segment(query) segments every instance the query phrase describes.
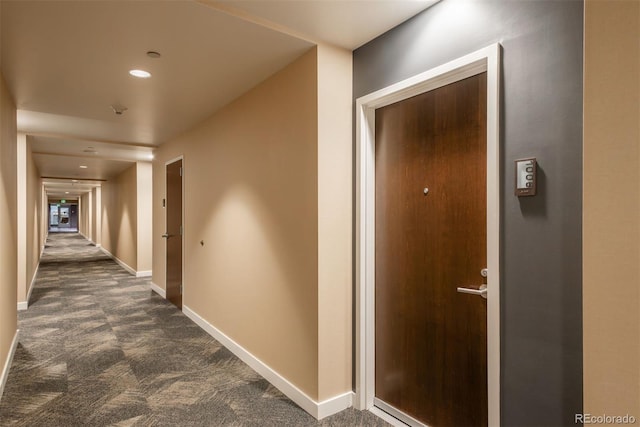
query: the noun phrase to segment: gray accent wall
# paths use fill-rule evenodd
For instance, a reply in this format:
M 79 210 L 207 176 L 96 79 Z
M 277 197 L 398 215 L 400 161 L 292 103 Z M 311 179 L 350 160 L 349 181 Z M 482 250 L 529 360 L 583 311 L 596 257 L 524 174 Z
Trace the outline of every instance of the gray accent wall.
M 583 1 L 466 1 L 444 0 L 421 14 L 354 51 L 354 99 L 496 42 L 503 45 L 501 115 L 502 180 L 501 187 L 501 419 L 504 426 L 539 426 L 574 425 L 574 414 L 582 412 L 582 241 L 582 167 Z M 536 157 L 538 161 L 538 196 L 520 199 L 514 196 L 514 159 Z

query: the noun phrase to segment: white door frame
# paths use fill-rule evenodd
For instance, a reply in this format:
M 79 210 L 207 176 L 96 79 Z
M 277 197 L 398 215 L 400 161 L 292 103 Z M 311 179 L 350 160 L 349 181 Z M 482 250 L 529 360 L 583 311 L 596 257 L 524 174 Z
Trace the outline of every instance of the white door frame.
M 488 425 L 500 426 L 500 280 L 499 275 L 500 199 L 499 195 L 500 183 L 499 111 L 501 46 L 497 43 L 357 99 L 356 104 L 356 148 L 357 152 L 356 191 L 356 395 L 354 405 L 359 409 L 369 409 L 373 407 L 375 384 L 375 193 L 375 109 L 391 104 L 483 72 L 487 72 L 487 266 L 489 273 L 488 279 L 487 333 Z

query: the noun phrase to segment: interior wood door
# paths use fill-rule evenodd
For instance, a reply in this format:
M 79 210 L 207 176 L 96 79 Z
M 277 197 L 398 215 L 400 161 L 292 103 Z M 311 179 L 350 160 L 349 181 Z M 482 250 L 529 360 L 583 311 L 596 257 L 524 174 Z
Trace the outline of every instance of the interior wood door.
M 182 269 L 183 271 L 182 256 L 183 244 L 182 227 L 183 222 L 182 213 L 183 188 L 182 181 L 182 160 L 177 161 L 166 165 L 166 231 L 164 235 L 166 242 L 166 298 L 178 307 L 182 309 Z
M 487 362 L 486 301 L 482 296 L 459 293 L 457 287 L 479 288 L 485 282 L 481 272 L 486 266 L 486 72 L 376 110 L 376 193 L 375 353 L 375 398 L 381 407 L 387 406 L 430 426 L 487 426 Z

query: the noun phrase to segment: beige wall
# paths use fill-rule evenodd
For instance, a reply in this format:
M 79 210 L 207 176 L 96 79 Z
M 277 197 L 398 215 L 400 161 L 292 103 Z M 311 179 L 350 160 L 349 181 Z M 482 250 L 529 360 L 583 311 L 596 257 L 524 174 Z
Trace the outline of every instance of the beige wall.
M 22 133 L 18 133 L 16 141 L 17 196 L 16 202 L 17 218 L 16 230 L 17 246 L 17 301 L 22 309 L 26 309 L 31 287 L 40 258 L 41 248 L 41 217 L 40 204 L 42 199 L 41 194 L 42 185 L 39 172 L 34 161 L 31 145 L 30 137 Z
M 584 262 L 583 266 L 584 340 L 584 412 L 594 414 L 622 415 L 629 414 L 640 420 L 640 151 L 640 5 L 638 1 L 609 1 L 587 0 L 585 7 L 585 81 L 584 104 L 584 209 L 583 238 Z
M 132 269 L 136 271 L 137 261 L 137 223 L 136 165 L 134 164 L 118 176 L 103 183 L 101 194 L 102 205 L 101 220 L 102 226 L 101 243 L 104 248 Z
M 352 56 L 351 51 L 320 45 L 318 49 L 318 74 L 317 78 L 318 110 L 317 172 L 318 190 L 318 359 L 318 399 L 321 401 L 351 389 L 352 316 L 352 110 Z
M 36 271 L 40 260 L 41 250 L 41 214 L 42 210 L 40 205 L 42 198 L 41 192 L 42 188 L 42 183 L 40 178 L 40 174 L 35 163 L 32 152 L 31 143 L 27 137 L 26 164 L 26 175 L 27 179 L 26 188 L 26 293 L 22 301 L 26 301 L 26 297 L 29 295 Z
M 185 216 L 185 239 L 184 304 L 314 399 L 318 397 L 318 310 L 317 135 L 316 56 L 315 49 L 236 100 L 190 132 L 162 146 L 156 153 L 154 164 L 154 249 L 153 282 L 164 288 L 164 241 L 160 237 L 164 231 L 165 219 L 161 201 L 164 197 L 164 163 L 180 154 L 184 155 Z
M 79 232 L 87 238 L 91 240 L 90 236 L 89 225 L 89 220 L 90 214 L 89 210 L 90 202 L 88 193 L 79 196 L 79 215 L 78 222 Z
M 152 243 L 151 239 L 152 227 L 152 176 L 153 169 L 150 162 L 138 162 L 114 178 L 102 183 L 101 187 L 94 189 L 87 202 L 92 208 L 87 218 L 89 228 L 94 227 L 102 232 L 96 233 L 95 244 L 101 246 L 129 267 L 138 274 L 148 274 L 152 265 Z
M 148 162 L 138 162 L 136 166 L 137 168 L 137 195 L 136 193 L 137 200 L 136 204 L 137 208 L 137 266 L 136 270 L 139 272 L 148 272 L 152 270 L 152 234 L 153 230 L 152 223 L 152 211 L 153 181 L 152 177 L 153 169 L 152 164 Z
M 154 160 L 153 235 L 153 283 L 165 288 L 165 215 L 162 200 L 165 196 L 165 164 L 183 155 L 185 196 L 184 304 L 316 401 L 322 401 L 351 390 L 352 196 L 352 149 L 351 52 L 321 45 L 242 96 L 184 135 L 160 147 Z
M 0 240 L 0 369 L 4 369 L 17 328 L 17 285 L 17 260 L 16 256 L 17 246 L 16 234 L 17 214 L 16 210 L 17 190 L 16 176 L 17 154 L 16 108 L 5 84 L 4 78 L 0 73 L 0 236 L 3 236 Z
M 102 196 L 101 198 L 102 191 L 101 187 L 97 187 L 92 190 L 91 204 L 92 210 L 91 208 L 92 217 L 91 221 L 92 227 L 92 239 L 97 246 L 101 246 L 102 238 L 102 220 L 101 222 L 102 214 Z
M 28 250 L 26 246 L 27 242 L 27 142 L 27 136 L 23 133 L 18 133 L 16 140 L 16 184 L 17 188 L 16 207 L 17 216 L 16 229 L 16 237 L 17 251 L 16 255 L 17 269 L 17 302 L 24 304 L 26 300 L 27 290 L 27 263 L 26 259 Z

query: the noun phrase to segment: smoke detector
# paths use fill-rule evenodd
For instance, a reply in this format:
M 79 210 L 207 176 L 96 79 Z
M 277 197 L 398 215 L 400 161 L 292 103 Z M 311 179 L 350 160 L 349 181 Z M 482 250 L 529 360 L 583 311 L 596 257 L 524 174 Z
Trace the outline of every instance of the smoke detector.
M 117 104 L 113 104 L 115 105 L 111 105 L 111 109 L 113 110 L 116 115 L 122 115 L 128 108 L 124 106 Z

